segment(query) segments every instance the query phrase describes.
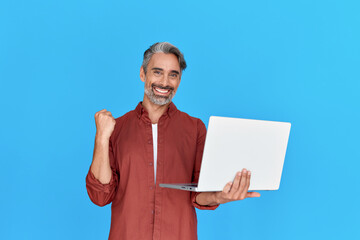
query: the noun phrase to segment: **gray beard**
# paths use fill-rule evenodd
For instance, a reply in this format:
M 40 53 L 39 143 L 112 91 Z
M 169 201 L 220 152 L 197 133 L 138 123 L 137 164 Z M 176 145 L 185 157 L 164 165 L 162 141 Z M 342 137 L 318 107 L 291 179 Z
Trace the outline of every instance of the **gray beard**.
M 145 93 L 149 99 L 153 104 L 160 105 L 160 106 L 165 105 L 171 102 L 174 95 L 172 91 L 168 97 L 167 97 L 155 95 L 153 88 L 152 87 L 149 89 L 145 88 Z

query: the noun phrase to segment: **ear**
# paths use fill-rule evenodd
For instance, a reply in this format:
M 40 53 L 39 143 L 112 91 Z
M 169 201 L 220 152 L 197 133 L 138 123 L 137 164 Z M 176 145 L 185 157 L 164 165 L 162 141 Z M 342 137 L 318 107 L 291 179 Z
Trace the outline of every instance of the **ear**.
M 145 72 L 142 66 L 141 65 L 140 72 L 140 78 L 142 82 L 145 82 Z

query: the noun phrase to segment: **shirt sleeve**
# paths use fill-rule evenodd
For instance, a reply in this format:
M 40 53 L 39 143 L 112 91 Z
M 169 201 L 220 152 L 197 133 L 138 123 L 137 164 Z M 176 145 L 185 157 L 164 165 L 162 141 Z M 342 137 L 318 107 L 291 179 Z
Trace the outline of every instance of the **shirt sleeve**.
M 206 133 L 206 128 L 203 122 L 199 119 L 198 118 L 197 129 L 197 133 L 198 131 L 197 138 L 197 145 L 196 154 L 195 165 L 193 174 L 193 178 L 192 182 L 194 183 L 198 183 L 199 176 L 202 158 L 204 148 Z M 220 205 L 209 206 L 199 205 L 196 201 L 196 196 L 201 193 L 199 192 L 191 192 L 191 201 L 193 206 L 199 209 L 204 210 L 214 210 Z
M 86 177 L 86 186 L 88 194 L 90 198 L 93 203 L 99 206 L 104 206 L 108 204 L 112 201 L 115 196 L 117 187 L 119 180 L 119 175 L 116 170 L 116 167 L 114 155 L 111 138 L 110 137 L 109 148 L 109 152 L 110 166 L 112 170 L 112 174 L 110 182 L 107 184 L 102 184 L 99 180 L 95 178 L 94 174 L 90 171 L 92 170 L 90 168 Z

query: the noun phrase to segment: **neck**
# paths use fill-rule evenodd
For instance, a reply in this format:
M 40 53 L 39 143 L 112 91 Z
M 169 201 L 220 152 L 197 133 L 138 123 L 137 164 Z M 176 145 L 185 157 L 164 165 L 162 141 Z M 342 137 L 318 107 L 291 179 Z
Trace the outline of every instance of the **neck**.
M 145 108 L 149 115 L 149 117 L 152 123 L 154 124 L 158 123 L 158 122 L 160 118 L 168 108 L 168 107 L 170 103 L 169 103 L 165 105 L 157 105 L 151 102 L 145 93 L 144 96 L 142 104 L 144 108 Z

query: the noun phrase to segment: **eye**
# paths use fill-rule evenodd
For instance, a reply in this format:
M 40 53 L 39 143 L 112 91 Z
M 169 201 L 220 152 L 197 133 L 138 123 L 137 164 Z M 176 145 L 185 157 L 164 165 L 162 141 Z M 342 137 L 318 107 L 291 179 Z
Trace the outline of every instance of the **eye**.
M 161 75 L 161 71 L 157 70 L 153 70 L 155 71 L 153 72 L 155 76 L 160 76 Z
M 171 73 L 169 76 L 172 78 L 177 78 L 178 74 L 174 73 Z

